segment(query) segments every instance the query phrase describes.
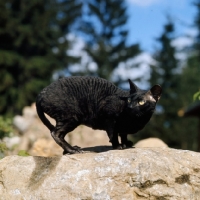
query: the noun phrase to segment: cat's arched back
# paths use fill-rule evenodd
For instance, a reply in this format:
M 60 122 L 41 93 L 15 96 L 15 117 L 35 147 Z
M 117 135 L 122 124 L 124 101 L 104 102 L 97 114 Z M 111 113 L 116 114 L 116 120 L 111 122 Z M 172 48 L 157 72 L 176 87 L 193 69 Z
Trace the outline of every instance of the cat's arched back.
M 117 87 L 112 83 L 104 79 L 95 77 L 69 77 L 60 79 L 43 89 L 37 98 L 36 105 L 38 114 L 43 123 L 48 127 L 51 132 L 52 136 L 59 145 L 64 149 L 64 153 L 74 153 L 81 152 L 81 149 L 77 147 L 71 147 L 64 139 L 65 135 L 81 124 L 91 127 L 94 129 L 101 129 L 106 131 L 113 147 L 118 149 L 130 146 L 130 142 L 127 139 L 127 134 L 133 134 L 144 127 L 151 117 L 155 109 L 156 104 L 161 95 L 161 87 L 158 85 L 153 86 L 150 90 L 146 91 L 140 90 L 133 82 L 129 80 L 130 87 L 130 91 L 125 91 Z M 45 113 L 56 120 L 56 126 L 54 127 L 47 119 L 44 114 Z M 118 134 L 121 138 L 121 145 L 118 140 Z

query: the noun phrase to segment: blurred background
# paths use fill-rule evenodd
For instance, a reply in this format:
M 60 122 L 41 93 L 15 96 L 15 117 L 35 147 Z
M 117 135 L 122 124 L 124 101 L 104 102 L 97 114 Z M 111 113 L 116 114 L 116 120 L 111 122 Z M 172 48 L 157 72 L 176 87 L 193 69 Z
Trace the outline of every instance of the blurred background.
M 200 60 L 200 0 L 119 0 L 29 0 L 0 0 L 0 7 L 0 118 L 0 153 L 3 153 L 5 149 L 14 150 L 28 149 L 37 140 L 30 135 L 38 135 L 33 132 L 40 126 L 30 120 L 36 117 L 34 102 L 37 95 L 42 89 L 53 81 L 63 76 L 82 75 L 98 76 L 111 81 L 123 89 L 128 89 L 127 78 L 132 79 L 141 89 L 147 89 L 156 84 L 160 84 L 163 89 L 163 94 L 158 104 L 156 112 L 146 127 L 131 138 L 134 143 L 142 139 L 152 137 L 161 138 L 169 147 L 189 150 L 200 151 Z M 23 147 L 19 147 L 22 142 L 21 137 L 28 132 L 30 141 Z

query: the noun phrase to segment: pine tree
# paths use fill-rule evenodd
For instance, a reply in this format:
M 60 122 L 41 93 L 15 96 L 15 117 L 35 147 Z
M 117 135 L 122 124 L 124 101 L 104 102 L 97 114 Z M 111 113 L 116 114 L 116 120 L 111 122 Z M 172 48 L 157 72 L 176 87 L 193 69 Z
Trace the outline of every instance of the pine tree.
M 19 113 L 24 106 L 28 105 L 34 101 L 39 91 L 50 82 L 53 72 L 58 69 L 67 67 L 68 63 L 73 62 L 75 59 L 66 55 L 66 50 L 70 47 L 70 43 L 66 40 L 66 35 L 76 21 L 77 17 L 81 15 L 81 4 L 78 0 L 72 1 L 63 0 L 61 1 L 52 0 L 48 1 L 44 0 L 39 1 L 35 0 L 30 1 L 26 0 L 0 0 L 0 7 L 1 12 L 0 19 L 0 76 L 1 80 L 0 89 L 0 114 L 14 114 Z
M 195 40 L 194 49 L 196 50 L 197 54 L 196 54 L 199 60 L 199 64 L 200 62 L 200 0 L 196 0 L 194 3 L 194 7 L 195 5 L 197 9 L 197 13 L 194 21 L 194 26 L 196 27 L 197 31 L 197 35 L 195 39 L 197 40 Z
M 180 108 L 178 95 L 179 91 L 179 84 L 178 80 L 180 75 L 177 72 L 178 67 L 179 69 L 178 61 L 175 56 L 176 50 L 174 46 L 172 46 L 172 42 L 174 38 L 174 25 L 170 19 L 164 27 L 164 30 L 161 36 L 157 40 L 159 45 L 159 49 L 155 53 L 154 58 L 157 64 L 155 66 L 151 66 L 151 72 L 150 85 L 159 84 L 161 85 L 163 92 L 160 100 L 157 106 L 157 110 L 153 116 L 149 124 L 143 132 L 142 137 L 158 137 L 164 140 L 169 146 L 174 147 L 180 147 L 182 142 L 178 139 L 180 136 L 180 131 L 178 123 L 179 118 L 177 114 L 178 109 Z
M 83 29 L 82 29 L 86 39 L 86 46 L 85 50 L 96 64 L 97 66 L 97 71 L 92 75 L 96 75 L 106 79 L 110 79 L 113 71 L 118 65 L 121 62 L 123 62 L 130 58 L 132 58 L 137 55 L 140 51 L 139 45 L 135 44 L 128 46 L 126 43 L 128 32 L 126 26 L 127 18 L 128 20 L 126 2 L 119 0 L 95 0 L 93 1 L 89 1 L 88 6 L 88 13 L 84 16 Z
M 151 85 L 157 83 L 161 85 L 163 89 L 163 93 L 158 105 L 158 110 L 153 117 L 149 125 L 148 132 L 146 128 L 143 133 L 143 137 L 158 137 L 162 139 L 171 147 L 184 149 L 197 150 L 197 120 L 190 118 L 181 117 L 185 108 L 192 102 L 192 97 L 195 92 L 199 88 L 200 82 L 198 74 L 200 74 L 198 51 L 197 41 L 193 47 L 187 48 L 188 59 L 183 69 L 179 69 L 179 63 L 175 56 L 177 52 L 175 47 L 172 46 L 172 42 L 174 38 L 174 25 L 170 20 L 165 26 L 164 32 L 158 40 L 161 48 L 155 55 L 155 60 L 157 61 L 157 65 L 152 67 L 151 77 L 150 81 Z
M 200 90 L 200 78 L 199 80 L 200 72 L 200 1 L 196 0 L 194 3 L 195 8 L 196 6 L 197 12 L 194 20 L 194 24 L 193 24 L 197 31 L 197 35 L 194 39 L 194 44 L 188 47 L 189 51 L 187 51 L 187 53 L 188 57 L 182 72 L 180 79 L 180 101 L 183 110 L 189 107 L 193 106 L 193 94 Z M 199 119 L 195 118 L 188 117 L 182 119 L 182 123 L 181 126 L 183 127 L 182 132 L 184 136 L 187 149 L 191 149 L 196 151 L 200 151 L 200 133 L 198 133 L 198 127 Z

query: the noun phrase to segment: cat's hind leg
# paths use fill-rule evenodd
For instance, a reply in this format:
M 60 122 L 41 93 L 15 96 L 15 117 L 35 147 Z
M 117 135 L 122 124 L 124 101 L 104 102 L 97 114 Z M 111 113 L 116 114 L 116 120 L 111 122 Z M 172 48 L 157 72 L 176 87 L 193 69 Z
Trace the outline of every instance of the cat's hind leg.
M 65 138 L 66 134 L 74 130 L 79 124 L 71 120 L 69 121 L 61 122 L 57 122 L 56 125 L 55 129 L 51 132 L 51 134 L 54 139 L 58 145 L 62 147 L 64 151 L 62 155 L 67 154 L 84 153 L 83 152 L 80 147 L 76 146 L 72 147 L 69 143 L 65 141 L 64 136 Z

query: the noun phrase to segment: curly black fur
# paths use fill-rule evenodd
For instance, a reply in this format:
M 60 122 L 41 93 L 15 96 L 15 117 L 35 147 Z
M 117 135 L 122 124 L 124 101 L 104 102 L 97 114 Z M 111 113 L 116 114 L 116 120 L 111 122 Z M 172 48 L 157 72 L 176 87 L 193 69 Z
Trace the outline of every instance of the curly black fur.
M 105 130 L 106 131 L 114 149 L 121 149 L 132 145 L 132 143 L 127 140 L 127 134 L 134 134 L 144 127 L 150 119 L 154 111 L 157 102 L 161 95 L 161 87 L 158 85 L 153 86 L 149 91 L 140 90 L 136 85 L 129 80 L 130 87 L 130 91 L 125 91 L 120 89 L 110 82 L 101 78 L 93 77 L 69 77 L 60 79 L 43 89 L 36 99 L 36 106 L 38 114 L 43 123 L 47 126 L 56 142 L 64 149 L 64 153 L 75 153 L 82 152 L 78 146 L 73 147 L 64 140 L 65 135 L 81 124 L 97 129 Z M 56 126 L 54 127 L 43 114 L 45 113 L 56 120 Z M 118 141 L 118 134 L 121 138 L 121 145 Z

